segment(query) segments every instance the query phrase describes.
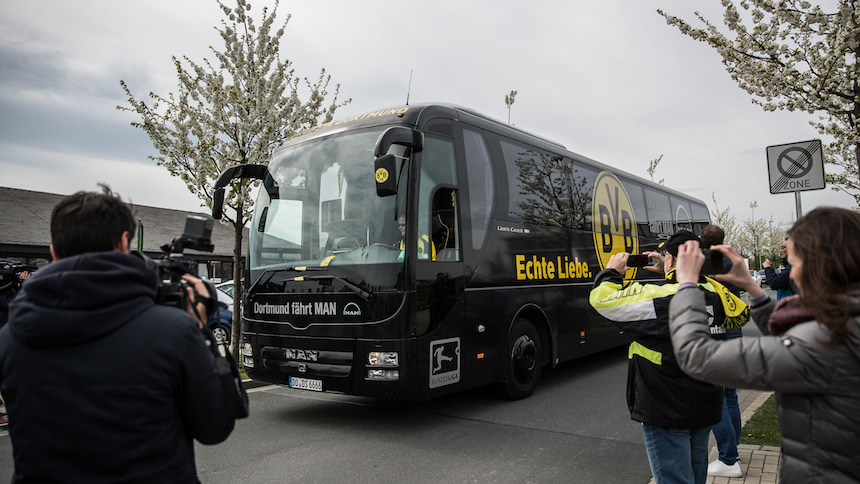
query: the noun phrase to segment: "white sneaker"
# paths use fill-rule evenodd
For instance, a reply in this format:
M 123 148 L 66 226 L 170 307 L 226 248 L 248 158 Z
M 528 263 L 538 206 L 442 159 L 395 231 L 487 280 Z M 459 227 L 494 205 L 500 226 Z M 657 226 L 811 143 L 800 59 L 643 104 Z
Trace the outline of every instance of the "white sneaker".
M 709 462 L 707 473 L 710 476 L 737 478 L 742 477 L 742 472 L 740 464 L 740 460 L 731 465 L 727 465 L 718 459 L 710 463 Z

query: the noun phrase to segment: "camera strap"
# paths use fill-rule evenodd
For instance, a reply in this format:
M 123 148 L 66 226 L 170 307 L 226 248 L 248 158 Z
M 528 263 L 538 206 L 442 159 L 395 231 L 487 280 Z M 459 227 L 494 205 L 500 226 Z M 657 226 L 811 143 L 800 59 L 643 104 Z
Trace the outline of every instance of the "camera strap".
M 237 419 L 249 417 L 249 401 L 248 396 L 241 379 L 237 365 L 231 354 L 226 347 L 223 356 L 219 350 L 217 341 L 211 331 L 207 329 L 203 329 L 204 336 L 207 340 L 207 345 L 212 353 L 215 357 L 216 369 L 218 375 L 225 393 L 225 402 L 228 407 L 228 414 Z

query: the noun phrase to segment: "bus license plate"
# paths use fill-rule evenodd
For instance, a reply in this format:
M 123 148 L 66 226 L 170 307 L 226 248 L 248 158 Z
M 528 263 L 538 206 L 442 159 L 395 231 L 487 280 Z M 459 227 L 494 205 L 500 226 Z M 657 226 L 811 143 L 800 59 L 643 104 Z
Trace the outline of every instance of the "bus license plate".
M 289 387 L 299 389 L 321 392 L 323 391 L 323 386 L 321 380 L 306 379 L 307 378 L 290 377 L 289 382 Z

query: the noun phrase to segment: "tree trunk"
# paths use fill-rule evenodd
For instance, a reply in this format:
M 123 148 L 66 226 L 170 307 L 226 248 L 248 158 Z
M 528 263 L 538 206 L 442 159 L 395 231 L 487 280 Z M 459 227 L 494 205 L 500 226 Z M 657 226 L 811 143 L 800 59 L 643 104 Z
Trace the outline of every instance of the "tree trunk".
M 237 364 L 241 364 L 239 357 L 242 344 L 241 333 L 241 308 L 240 304 L 244 290 L 242 280 L 242 251 L 243 231 L 242 216 L 244 208 L 241 202 L 237 208 L 236 222 L 233 222 L 234 232 L 233 280 L 233 321 L 231 339 L 231 352 Z

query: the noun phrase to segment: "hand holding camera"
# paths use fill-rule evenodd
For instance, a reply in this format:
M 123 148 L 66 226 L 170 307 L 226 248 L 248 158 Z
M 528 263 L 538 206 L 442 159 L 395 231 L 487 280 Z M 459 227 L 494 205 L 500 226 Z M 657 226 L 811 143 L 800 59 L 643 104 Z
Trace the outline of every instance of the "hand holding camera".
M 206 281 L 189 274 L 184 274 L 181 279 L 185 284 L 180 284 L 187 292 L 187 296 L 185 299 L 187 305 L 185 309 L 189 314 L 195 317 L 198 321 L 200 330 L 204 327 L 208 316 L 213 313 L 216 302 L 212 297 L 213 293 L 209 286 L 212 285 Z
M 640 267 L 647 271 L 662 274 L 665 272 L 664 265 L 664 261 L 662 255 L 658 252 L 650 251 L 652 252 L 645 252 L 642 254 L 636 254 L 628 256 L 627 267 Z
M 734 284 L 748 293 L 751 299 L 764 294 L 763 288 L 756 284 L 739 253 L 730 245 L 718 245 L 712 246 L 707 259 L 702 251 L 698 249 L 698 243 L 688 242 L 679 247 L 676 276 L 679 283 L 691 282 L 696 284 L 699 274 L 704 271 L 703 264 L 706 260 L 712 261 L 717 258 L 713 254 L 718 254 L 720 259 L 727 257 L 731 263 L 731 267 L 727 272 L 723 270 L 708 275 L 720 283 Z

